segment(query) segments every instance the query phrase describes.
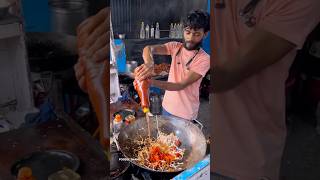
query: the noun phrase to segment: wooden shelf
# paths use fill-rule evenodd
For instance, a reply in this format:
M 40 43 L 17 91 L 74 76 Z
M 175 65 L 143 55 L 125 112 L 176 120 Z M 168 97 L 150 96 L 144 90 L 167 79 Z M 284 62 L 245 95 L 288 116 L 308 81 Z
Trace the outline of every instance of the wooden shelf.
M 180 42 L 184 40 L 181 38 L 174 38 L 162 37 L 164 38 L 154 39 L 156 38 L 142 39 L 133 38 L 129 39 L 131 38 L 127 39 L 122 39 L 126 42 L 127 41 L 131 42 L 129 41 L 136 42 L 148 42 L 152 41 L 150 42 L 157 41 L 178 41 Z

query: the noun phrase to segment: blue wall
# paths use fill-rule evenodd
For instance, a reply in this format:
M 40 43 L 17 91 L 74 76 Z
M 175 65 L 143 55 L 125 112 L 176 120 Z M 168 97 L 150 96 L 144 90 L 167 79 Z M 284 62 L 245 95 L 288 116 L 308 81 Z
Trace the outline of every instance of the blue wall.
M 22 10 L 25 23 L 25 31 L 30 32 L 48 32 L 50 29 L 50 24 L 49 17 L 50 17 L 49 13 L 48 0 L 22 0 Z
M 210 55 L 211 54 L 210 45 L 210 32 L 209 32 L 207 37 L 204 39 L 203 44 L 203 49 Z M 208 0 L 208 5 L 207 12 L 210 13 L 210 0 Z

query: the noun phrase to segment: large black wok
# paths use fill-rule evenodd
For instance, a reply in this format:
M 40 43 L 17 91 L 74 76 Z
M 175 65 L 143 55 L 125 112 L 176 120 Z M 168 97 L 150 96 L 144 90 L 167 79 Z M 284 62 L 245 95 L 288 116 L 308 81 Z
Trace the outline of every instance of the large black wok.
M 183 163 L 182 168 L 172 172 L 178 172 L 186 169 L 191 167 L 204 158 L 206 150 L 206 140 L 201 130 L 195 125 L 191 122 L 177 117 L 167 116 L 157 116 L 160 131 L 170 134 L 168 133 L 174 132 L 181 142 L 182 142 L 181 147 L 185 149 L 184 157 L 182 161 Z M 118 139 L 118 142 L 121 150 L 125 157 L 129 159 L 129 161 L 138 166 L 145 169 L 156 172 L 164 172 L 162 171 L 157 171 L 138 164 L 134 159 L 137 156 L 134 154 L 134 149 L 137 148 L 137 144 L 134 143 L 134 139 L 139 138 L 140 135 L 144 138 L 148 137 L 147 122 L 145 118 L 139 118 L 133 123 L 121 129 Z M 156 138 L 157 134 L 156 116 L 150 118 L 151 136 Z

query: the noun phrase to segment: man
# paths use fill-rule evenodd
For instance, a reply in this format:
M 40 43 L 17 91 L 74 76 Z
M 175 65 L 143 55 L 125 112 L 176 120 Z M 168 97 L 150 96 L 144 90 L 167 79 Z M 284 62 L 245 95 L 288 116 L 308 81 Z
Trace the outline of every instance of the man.
M 168 80 L 168 82 L 155 80 L 151 79 L 150 81 L 151 85 L 166 90 L 162 104 L 165 114 L 169 114 L 190 120 L 193 120 L 197 118 L 198 111 L 200 103 L 199 100 L 199 87 L 202 79 L 210 68 L 210 56 L 200 47 L 203 40 L 207 34 L 210 28 L 209 14 L 201 11 L 192 11 L 187 17 L 184 22 L 184 43 L 174 42 L 169 42 L 165 44 L 159 45 L 146 46 L 143 50 L 143 55 L 144 63 L 135 70 L 136 79 L 142 80 L 152 76 L 154 64 L 153 55 L 171 55 L 172 59 Z
M 301 48 L 307 36 L 319 21 L 319 15 L 320 0 L 286 0 L 282 1 L 276 0 L 253 0 L 248 5 L 249 0 L 231 0 L 225 1 L 213 2 L 211 9 L 214 14 L 212 21 L 213 33 L 211 42 L 213 43 L 213 72 L 212 76 L 213 96 L 213 125 L 212 135 L 214 139 L 212 147 L 213 157 L 211 169 L 215 174 L 213 179 L 260 180 L 264 179 L 273 180 L 279 179 L 279 173 L 281 158 L 285 143 L 286 132 L 285 115 L 285 81 L 297 50 Z M 231 178 L 218 178 L 226 176 Z
M 90 100 L 96 113 L 99 122 L 100 136 L 100 142 L 104 149 L 109 149 L 108 134 L 109 126 L 107 122 L 108 118 L 108 114 L 107 111 L 109 107 L 109 103 L 107 103 L 107 87 L 109 87 L 109 81 L 108 74 L 109 70 L 108 61 L 110 49 L 109 48 L 109 42 L 110 30 L 109 26 L 110 18 L 110 8 L 108 7 L 103 9 L 95 15 L 87 19 L 79 25 L 77 32 L 77 36 L 79 52 L 79 59 L 77 63 L 74 68 L 76 73 L 76 77 L 78 81 L 79 85 L 81 89 L 89 94 Z

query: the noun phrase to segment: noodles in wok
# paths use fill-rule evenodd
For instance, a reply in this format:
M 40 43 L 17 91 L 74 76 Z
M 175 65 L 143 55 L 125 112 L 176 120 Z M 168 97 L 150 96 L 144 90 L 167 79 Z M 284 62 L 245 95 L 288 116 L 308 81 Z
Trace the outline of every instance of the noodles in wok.
M 150 138 L 135 140 L 135 143 L 140 146 L 135 151 L 137 161 L 140 165 L 154 170 L 163 171 L 169 171 L 167 172 L 183 169 L 179 166 L 183 165 L 182 161 L 185 149 L 180 148 L 181 143 L 176 135 L 172 134 L 174 133 L 166 134 L 159 131 L 157 138 Z

